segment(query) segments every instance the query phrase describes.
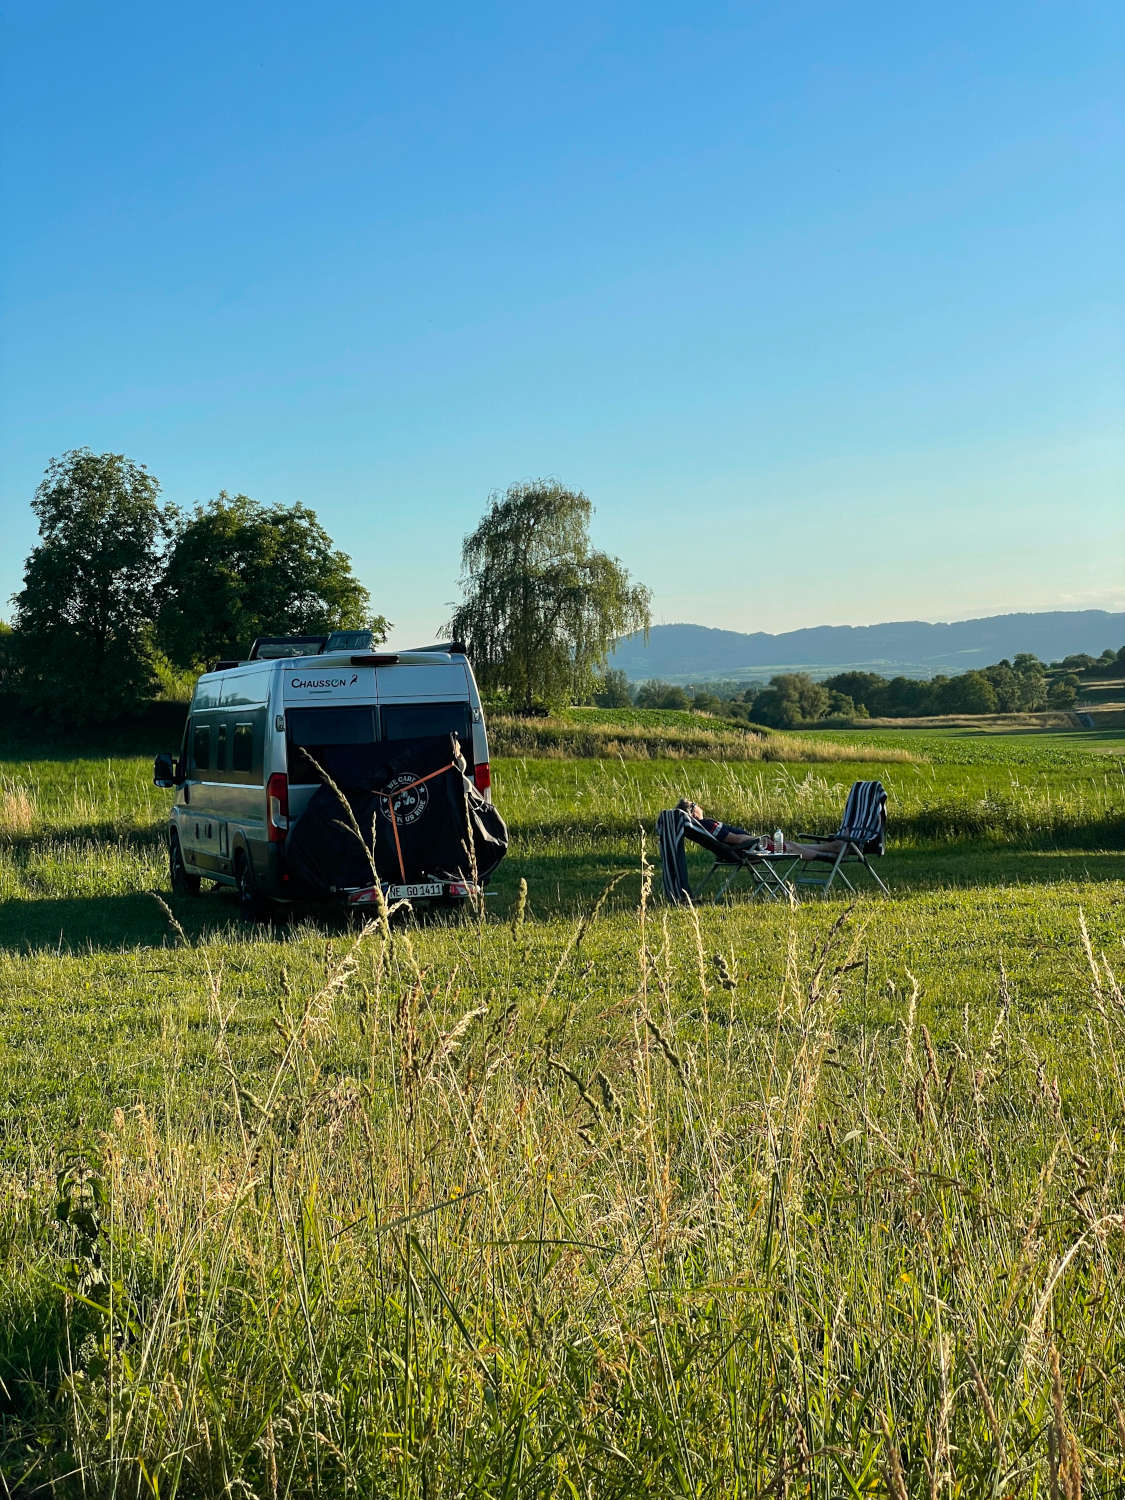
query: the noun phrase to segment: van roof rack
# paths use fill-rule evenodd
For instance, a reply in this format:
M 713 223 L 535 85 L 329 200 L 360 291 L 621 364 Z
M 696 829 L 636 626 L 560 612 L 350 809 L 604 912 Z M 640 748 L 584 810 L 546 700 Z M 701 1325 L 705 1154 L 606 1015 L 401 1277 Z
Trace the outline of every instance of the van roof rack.
M 263 636 L 255 639 L 246 660 L 275 660 L 293 657 L 323 654 L 329 642 L 329 635 L 313 635 L 276 636 Z
M 275 660 L 337 652 L 369 651 L 375 648 L 374 631 L 369 628 L 339 630 L 324 634 L 262 636 L 255 639 L 246 660 Z
M 450 642 L 436 643 L 424 646 L 411 648 L 412 651 L 424 653 L 444 653 L 452 655 L 468 655 L 467 648 L 463 642 L 452 641 Z

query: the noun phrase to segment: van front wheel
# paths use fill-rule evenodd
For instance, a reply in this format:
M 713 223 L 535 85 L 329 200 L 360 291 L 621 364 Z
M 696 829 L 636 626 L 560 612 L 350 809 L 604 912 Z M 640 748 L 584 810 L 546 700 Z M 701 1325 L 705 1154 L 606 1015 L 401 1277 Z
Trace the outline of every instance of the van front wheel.
M 172 894 L 177 897 L 198 895 L 201 887 L 201 876 L 190 874 L 186 871 L 178 834 L 173 830 L 169 835 L 169 867 L 170 883 Z
M 264 920 L 267 913 L 267 903 L 258 889 L 250 861 L 245 851 L 238 851 L 235 862 L 235 873 L 238 890 L 240 916 L 246 921 L 256 923 Z

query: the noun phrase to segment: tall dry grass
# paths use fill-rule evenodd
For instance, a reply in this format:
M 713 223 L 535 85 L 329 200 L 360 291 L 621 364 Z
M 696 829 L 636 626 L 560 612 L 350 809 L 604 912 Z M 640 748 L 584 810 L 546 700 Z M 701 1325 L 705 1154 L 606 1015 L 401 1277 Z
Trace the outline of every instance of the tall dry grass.
M 33 789 L 29 785 L 3 776 L 0 780 L 0 840 L 29 837 L 35 830 L 39 819 L 38 801 Z
M 198 1094 L 118 1110 L 110 1128 L 63 1157 L 41 1139 L 4 1183 L 0 1224 L 6 1251 L 3 1473 L 20 1494 L 215 1495 L 587 1496 L 1112 1494 L 1125 1484 L 1120 1380 L 1125 1348 L 1120 1130 L 1125 999 L 1108 959 L 1087 942 L 1087 970 L 1059 1000 L 1075 1018 L 1068 1065 L 1082 1064 L 1083 1093 L 1068 1097 L 1019 997 L 1002 975 L 991 1016 L 931 1036 L 908 973 L 892 1024 L 871 988 L 865 928 L 879 907 L 843 911 L 810 949 L 793 919 L 782 980 L 770 1004 L 748 991 L 737 950 L 714 948 L 713 926 L 654 906 L 646 861 L 639 905 L 610 946 L 589 919 L 551 938 L 523 921 L 458 933 L 444 963 L 421 962 L 411 932 L 373 923 L 341 954 L 326 950 L 314 983 L 276 976 L 270 1057 L 253 1063 L 240 1043 L 242 984 L 201 950 L 184 950 L 210 1013 L 212 1064 Z M 46 1355 L 20 1369 L 13 1328 L 30 1343 L 49 1326 L 57 1335 Z M 174 1053 L 189 1037 L 170 1012 L 163 1042 Z

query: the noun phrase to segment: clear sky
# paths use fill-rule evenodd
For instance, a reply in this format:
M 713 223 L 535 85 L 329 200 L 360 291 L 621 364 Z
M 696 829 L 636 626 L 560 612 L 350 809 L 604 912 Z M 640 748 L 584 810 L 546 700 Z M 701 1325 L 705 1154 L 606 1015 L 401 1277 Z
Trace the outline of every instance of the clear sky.
M 29 503 L 49 458 L 79 445 L 142 460 L 182 507 L 227 491 L 313 506 L 405 643 L 434 635 L 457 594 L 460 543 L 493 489 L 552 474 L 594 501 L 593 539 L 654 589 L 654 617 L 752 630 L 908 618 L 947 619 L 1025 608 L 1125 608 L 1125 5 L 1113 3 L 785 4 L 448 4 L 102 4 L 23 0 L 3 12 L 2 63 L 0 601 L 16 590 L 36 531 Z

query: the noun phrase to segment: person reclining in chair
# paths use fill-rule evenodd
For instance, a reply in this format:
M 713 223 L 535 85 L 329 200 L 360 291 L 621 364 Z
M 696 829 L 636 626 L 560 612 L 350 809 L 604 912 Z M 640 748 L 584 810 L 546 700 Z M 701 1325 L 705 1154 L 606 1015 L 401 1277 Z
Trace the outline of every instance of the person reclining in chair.
M 763 836 L 752 834 L 743 828 L 716 820 L 707 816 L 699 804 L 688 798 L 681 798 L 677 806 L 715 838 L 721 842 L 740 848 L 750 845 L 767 843 Z M 825 854 L 839 853 L 844 841 L 837 839 L 826 839 L 813 845 L 785 841 L 782 849 L 763 850 L 767 852 L 783 853 L 805 859 L 823 858 Z
M 730 825 L 707 816 L 700 805 L 687 797 L 679 799 L 677 807 L 719 841 L 735 847 L 742 847 L 760 842 L 760 836 L 735 825 Z

